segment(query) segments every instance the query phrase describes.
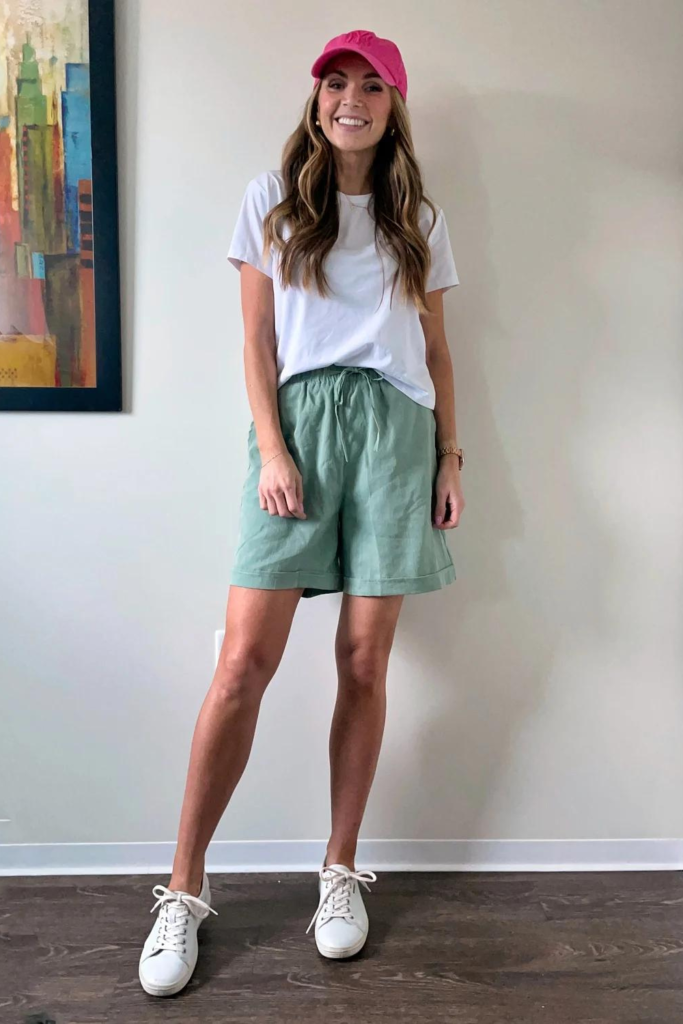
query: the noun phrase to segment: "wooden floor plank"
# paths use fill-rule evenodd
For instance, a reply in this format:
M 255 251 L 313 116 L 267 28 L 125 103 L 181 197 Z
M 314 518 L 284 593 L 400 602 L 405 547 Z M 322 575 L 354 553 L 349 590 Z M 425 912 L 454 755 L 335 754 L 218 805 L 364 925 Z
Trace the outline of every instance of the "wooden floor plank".
M 136 974 L 141 947 L 154 919 L 152 885 L 168 883 L 168 876 L 72 876 L 0 879 L 0 1022 L 53 1021 L 57 1024 L 140 1024 L 161 1020 L 188 1024 L 288 1022 L 299 1024 L 372 1024 L 385 1021 L 484 1024 L 675 1024 L 683 1022 L 683 872 L 585 872 L 573 873 L 385 872 L 363 893 L 371 924 L 364 950 L 348 960 L 330 961 L 318 954 L 312 931 L 304 934 L 317 906 L 317 874 L 313 873 L 210 875 L 212 900 L 219 917 L 211 915 L 199 931 L 200 957 L 194 976 L 184 992 L 163 1001 L 144 994 Z

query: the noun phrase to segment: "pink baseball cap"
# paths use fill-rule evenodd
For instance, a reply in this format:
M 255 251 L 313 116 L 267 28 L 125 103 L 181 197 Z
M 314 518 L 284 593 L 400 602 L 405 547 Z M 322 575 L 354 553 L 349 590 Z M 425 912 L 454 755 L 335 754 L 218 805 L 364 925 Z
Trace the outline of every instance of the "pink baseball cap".
M 350 51 L 360 54 L 368 60 L 386 83 L 397 88 L 405 101 L 407 97 L 407 73 L 399 50 L 395 43 L 388 39 L 379 37 L 373 31 L 354 30 L 335 37 L 328 41 L 322 53 L 316 60 L 311 69 L 311 73 L 317 82 L 321 77 L 324 66 L 335 55 Z

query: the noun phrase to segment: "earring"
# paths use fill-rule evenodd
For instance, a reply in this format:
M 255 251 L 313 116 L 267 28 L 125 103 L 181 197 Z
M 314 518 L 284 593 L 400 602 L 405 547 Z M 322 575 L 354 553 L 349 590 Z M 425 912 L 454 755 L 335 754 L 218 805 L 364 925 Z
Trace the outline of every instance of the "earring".
M 316 125 L 320 126 L 320 121 L 316 119 Z

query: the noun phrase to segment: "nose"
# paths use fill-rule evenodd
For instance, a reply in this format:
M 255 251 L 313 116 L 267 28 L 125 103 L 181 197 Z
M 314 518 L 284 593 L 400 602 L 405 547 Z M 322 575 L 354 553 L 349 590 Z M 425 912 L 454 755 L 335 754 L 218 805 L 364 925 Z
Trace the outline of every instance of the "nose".
M 358 105 L 360 101 L 359 97 L 362 97 L 362 84 L 353 82 L 348 82 L 344 91 L 345 93 L 345 98 L 350 105 Z
M 358 99 L 351 95 L 351 96 L 345 98 L 342 104 L 342 110 L 347 111 L 350 113 L 363 113 L 364 106 L 361 100 Z

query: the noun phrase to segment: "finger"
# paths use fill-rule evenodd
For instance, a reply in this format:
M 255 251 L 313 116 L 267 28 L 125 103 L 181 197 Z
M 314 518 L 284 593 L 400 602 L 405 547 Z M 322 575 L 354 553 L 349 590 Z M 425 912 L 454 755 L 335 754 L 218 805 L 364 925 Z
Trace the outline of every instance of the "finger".
M 437 495 L 437 498 L 434 513 L 434 521 L 436 525 L 441 525 L 445 518 L 446 512 L 446 494 Z
M 267 505 L 268 511 L 270 515 L 278 515 L 277 507 L 276 503 L 272 494 L 268 492 L 266 495 Z
M 285 495 L 288 508 L 292 516 L 299 518 L 303 518 L 303 513 L 300 507 L 295 485 L 291 487 L 285 488 Z
M 299 512 L 299 517 L 304 519 L 307 518 L 304 508 L 303 501 L 303 483 L 301 474 L 298 472 L 295 483 L 295 494 L 297 505 Z
M 444 520 L 444 525 L 449 529 L 453 528 L 458 526 L 460 517 L 465 503 L 458 503 L 454 498 L 451 505 L 449 502 L 448 512 L 448 516 L 446 520 Z
M 288 509 L 284 494 L 281 490 L 274 494 L 275 501 L 279 515 L 283 517 L 291 517 L 291 514 Z
M 268 508 L 267 502 L 264 494 L 259 484 L 258 491 L 259 505 L 262 510 L 267 510 Z

